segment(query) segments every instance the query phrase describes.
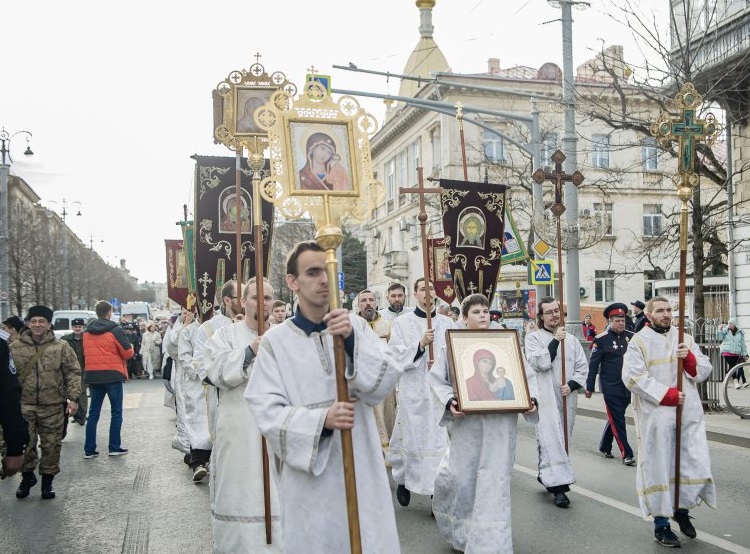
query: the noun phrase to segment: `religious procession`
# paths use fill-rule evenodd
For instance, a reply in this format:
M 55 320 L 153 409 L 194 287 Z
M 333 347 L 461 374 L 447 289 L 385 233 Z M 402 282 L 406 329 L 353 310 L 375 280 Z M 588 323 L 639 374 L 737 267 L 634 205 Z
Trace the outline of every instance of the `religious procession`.
M 114 300 L 97 299 L 91 319 L 72 319 L 70 334 L 57 338 L 52 302 L 26 306 L 26 318 L 7 317 L 0 332 L 0 412 L 2 465 L 0 542 L 11 552 L 41 551 L 36 541 L 9 528 L 38 523 L 37 490 L 61 537 L 66 522 L 84 521 L 73 539 L 43 550 L 149 552 L 414 554 L 425 552 L 495 554 L 684 548 L 694 552 L 748 552 L 746 468 L 736 463 L 750 445 L 745 419 L 747 346 L 734 290 L 723 297 L 698 278 L 696 210 L 725 128 L 704 82 L 674 78 L 640 116 L 639 128 L 645 167 L 657 158 L 671 188 L 660 191 L 647 171 L 641 243 L 616 224 L 612 197 L 585 192 L 619 185 L 599 172 L 609 167 L 611 134 L 595 133 L 591 160 L 575 142 L 596 114 L 576 128 L 574 87 L 585 85 L 611 96 L 629 77 L 620 46 L 604 50 L 572 74 L 571 64 L 502 69 L 495 58 L 481 77 L 453 73 L 433 38 L 435 0 L 419 0 L 419 41 L 404 71 L 398 96 L 387 95 L 383 122 L 363 108 L 364 93 L 337 89 L 333 78 L 310 65 L 301 79 L 269 66 L 258 52 L 248 68 L 231 70 L 213 90 L 213 143 L 227 150 L 224 155 L 192 154 L 194 179 L 171 238 L 165 239 L 167 304 L 174 307 L 172 317 L 138 323 L 118 314 Z M 609 259 L 607 269 L 582 270 L 585 256 Z M 570 32 L 572 2 L 561 2 L 563 29 Z M 101 496 L 86 478 L 111 481 Z M 101 522 L 110 516 L 119 520 L 117 531 Z M 67 467 L 86 477 L 66 478 Z M 497 93 L 511 99 L 498 109 Z M 97 495 L 97 509 L 82 506 Z

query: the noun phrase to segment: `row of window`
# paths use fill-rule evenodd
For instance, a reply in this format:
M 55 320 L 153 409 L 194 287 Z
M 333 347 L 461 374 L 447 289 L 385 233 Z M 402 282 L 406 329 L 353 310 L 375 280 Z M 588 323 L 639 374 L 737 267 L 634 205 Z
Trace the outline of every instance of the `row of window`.
M 610 140 L 607 134 L 593 134 L 591 141 L 591 163 L 592 167 L 605 169 L 610 167 Z M 488 162 L 498 164 L 505 163 L 504 141 L 500 135 L 485 131 L 483 141 L 484 154 Z M 641 142 L 641 163 L 643 171 L 653 171 L 657 169 L 658 163 L 658 152 L 654 138 L 648 137 Z M 559 146 L 559 139 L 557 133 L 547 133 L 544 137 L 542 143 L 542 160 L 549 160 L 554 152 Z
M 595 301 L 600 302 L 615 302 L 615 272 L 611 270 L 596 270 L 594 280 Z M 663 273 L 655 271 L 643 271 L 644 293 L 643 299 L 647 300 L 653 297 L 655 292 L 655 281 L 665 277 Z
M 391 202 L 397 197 L 399 187 L 408 187 L 414 184 L 410 182 L 409 177 L 415 175 L 418 167 L 420 167 L 422 157 L 421 148 L 421 140 L 418 138 L 404 149 L 385 163 L 384 180 L 386 191 L 386 200 Z

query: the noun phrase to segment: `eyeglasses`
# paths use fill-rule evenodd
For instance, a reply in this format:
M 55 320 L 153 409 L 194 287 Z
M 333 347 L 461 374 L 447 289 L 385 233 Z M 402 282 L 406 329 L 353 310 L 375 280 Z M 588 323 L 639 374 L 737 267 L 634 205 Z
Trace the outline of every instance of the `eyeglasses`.
M 560 309 L 558 307 L 557 309 L 544 311 L 543 314 L 544 315 L 549 315 L 558 314 L 560 313 Z

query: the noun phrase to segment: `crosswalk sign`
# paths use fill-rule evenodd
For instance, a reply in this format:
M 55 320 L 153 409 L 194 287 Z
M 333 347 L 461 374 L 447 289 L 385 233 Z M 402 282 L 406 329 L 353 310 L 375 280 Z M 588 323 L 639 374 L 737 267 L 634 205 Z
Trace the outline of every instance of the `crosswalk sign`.
M 552 285 L 554 282 L 554 277 L 553 260 L 543 259 L 539 260 L 530 260 L 530 283 L 536 285 Z

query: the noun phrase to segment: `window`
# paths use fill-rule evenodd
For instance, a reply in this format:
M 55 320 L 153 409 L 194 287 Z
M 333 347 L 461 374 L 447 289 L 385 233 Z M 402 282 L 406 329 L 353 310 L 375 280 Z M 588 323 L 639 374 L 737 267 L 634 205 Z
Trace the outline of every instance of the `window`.
M 609 149 L 610 147 L 608 135 L 594 134 L 592 137 L 592 166 L 596 168 L 609 168 Z
M 612 236 L 613 234 L 612 230 L 613 228 L 613 203 L 594 203 L 593 208 L 595 212 L 604 212 L 607 216 L 607 229 L 605 235 Z
M 661 205 L 653 204 L 643 204 L 643 237 L 655 237 L 660 235 L 662 231 L 662 224 Z
M 484 154 L 488 162 L 498 164 L 505 163 L 504 154 L 504 147 L 502 137 L 497 134 L 485 131 L 483 144 L 484 150 Z
M 432 151 L 433 161 L 432 166 L 433 172 L 438 171 L 441 167 L 441 149 L 440 130 L 441 129 L 437 128 L 432 131 L 431 135 L 432 143 Z
M 399 187 L 407 187 L 410 185 L 407 181 L 407 172 L 408 166 L 407 161 L 408 159 L 406 150 L 405 149 L 399 153 L 396 159 L 396 186 L 397 192 Z M 402 206 L 406 204 L 406 195 L 399 192 L 398 196 L 399 200 L 399 205 Z
M 542 138 L 541 152 L 542 166 L 550 166 L 552 163 L 550 159 L 553 154 L 558 148 L 558 134 L 553 132 L 547 132 Z
M 409 147 L 409 157 L 410 165 L 408 169 L 407 177 L 413 180 L 416 180 L 416 172 L 418 167 L 421 167 L 421 139 L 417 138 Z
M 644 301 L 651 299 L 656 293 L 655 287 L 655 283 L 657 280 L 664 279 L 664 272 L 660 270 L 647 270 L 643 272 L 644 286 Z
M 614 278 L 615 276 L 614 271 L 608 270 L 595 270 L 595 300 L 598 302 L 614 302 Z
M 395 158 L 394 158 L 385 163 L 385 173 L 386 195 L 388 201 L 392 201 L 395 196 L 396 187 L 395 182 Z
M 642 160 L 642 167 L 643 171 L 653 171 L 657 169 L 658 161 L 657 156 L 658 152 L 655 139 L 652 137 L 647 137 L 642 142 L 642 150 L 641 154 Z

